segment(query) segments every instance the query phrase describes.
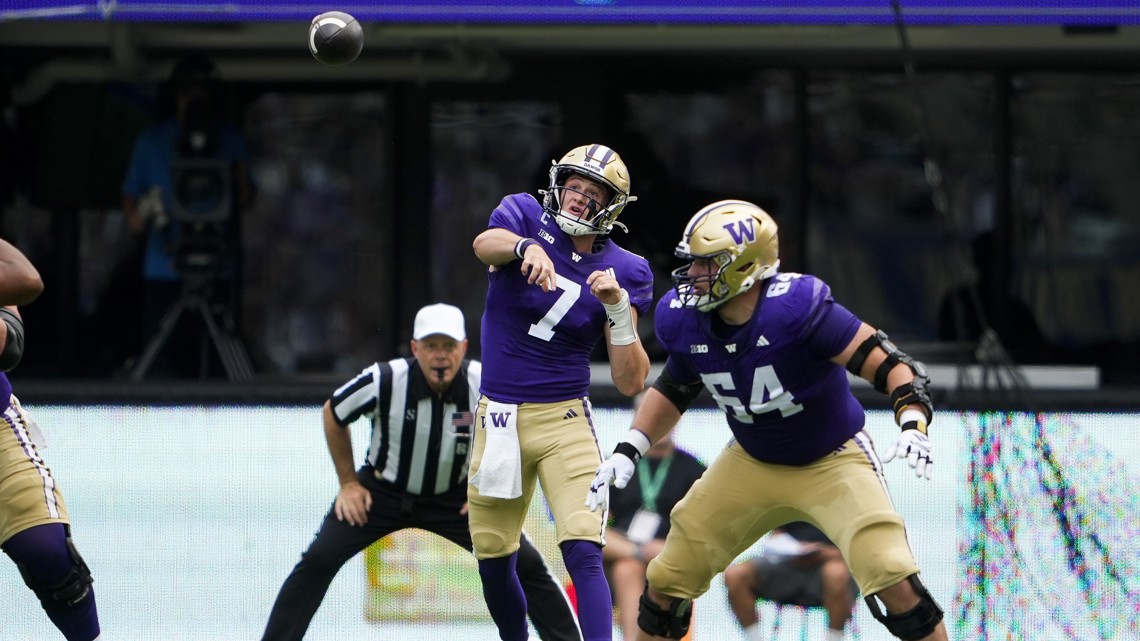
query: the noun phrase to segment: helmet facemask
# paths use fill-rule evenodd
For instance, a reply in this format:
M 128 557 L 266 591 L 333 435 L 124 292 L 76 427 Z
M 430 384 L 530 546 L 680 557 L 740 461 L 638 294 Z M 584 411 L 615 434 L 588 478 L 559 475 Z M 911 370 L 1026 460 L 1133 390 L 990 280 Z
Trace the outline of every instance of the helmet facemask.
M 551 167 L 548 188 L 540 191 L 544 196 L 543 204 L 548 213 L 554 215 L 559 227 L 569 235 L 576 236 L 609 234 L 615 224 L 625 229 L 624 225 L 615 221 L 628 202 L 636 201 L 636 197 L 629 195 L 629 178 L 624 164 L 615 152 L 601 145 L 589 145 L 574 149 Z M 586 179 L 600 186 L 607 193 L 600 200 L 571 187 L 565 185 L 574 176 Z M 585 210 L 581 216 L 565 209 L 563 205 L 568 192 L 580 194 L 588 199 Z
M 768 215 L 755 205 L 741 201 L 721 201 L 705 208 L 692 218 L 674 253 L 688 263 L 674 270 L 671 275 L 678 301 L 682 307 L 706 312 L 715 309 L 734 297 L 749 290 L 757 283 L 774 276 L 778 270 L 776 225 Z M 689 274 L 694 261 L 709 260 L 715 268 L 704 274 L 694 275 Z
M 679 245 L 674 254 L 687 261 L 685 265 L 677 268 L 671 274 L 673 284 L 682 307 L 696 309 L 700 311 L 711 311 L 726 302 L 733 294 L 732 289 L 725 277 L 727 268 L 733 261 L 732 252 L 724 251 L 708 256 L 693 255 Z M 715 271 L 695 276 L 689 273 L 692 264 L 698 260 L 710 260 L 716 267 Z M 749 289 L 754 282 L 750 281 L 736 293 L 740 293 Z

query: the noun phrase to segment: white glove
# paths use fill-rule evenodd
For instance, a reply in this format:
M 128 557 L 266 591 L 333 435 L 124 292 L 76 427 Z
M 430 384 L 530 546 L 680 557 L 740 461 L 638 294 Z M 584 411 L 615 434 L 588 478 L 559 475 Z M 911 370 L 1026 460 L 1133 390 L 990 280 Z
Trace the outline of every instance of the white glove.
M 911 420 L 907 415 L 911 410 L 904 412 L 901 418 L 903 429 L 895 443 L 890 446 L 883 460 L 884 464 L 889 462 L 897 456 L 906 458 L 909 464 L 915 471 L 915 477 L 931 479 L 933 464 L 931 446 L 928 435 L 925 433 L 926 427 L 925 415 L 917 412 L 923 418 Z
M 605 461 L 598 468 L 586 499 L 585 505 L 593 512 L 600 508 L 604 511 L 608 509 L 610 482 L 619 489 L 625 488 L 635 471 L 635 462 L 624 454 L 615 452 Z

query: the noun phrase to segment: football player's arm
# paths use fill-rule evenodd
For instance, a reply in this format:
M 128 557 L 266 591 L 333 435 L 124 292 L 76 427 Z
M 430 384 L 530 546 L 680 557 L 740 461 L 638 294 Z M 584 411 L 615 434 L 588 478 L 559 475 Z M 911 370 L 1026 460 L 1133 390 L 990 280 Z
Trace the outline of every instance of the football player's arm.
M 553 263 L 538 242 L 531 238 L 526 238 L 508 229 L 495 227 L 485 230 L 476 237 L 473 243 L 473 249 L 477 257 L 493 270 L 501 267 L 515 260 L 521 260 L 520 272 L 527 277 L 530 284 L 539 284 L 546 292 L 553 291 L 556 287 L 556 276 Z
M 881 345 L 876 347 L 874 338 L 878 333 L 876 329 L 862 322 L 854 337 L 841 354 L 832 360 L 854 371 L 855 365 L 851 362 L 861 350 L 866 351 L 865 357 L 855 374 L 871 383 L 877 390 L 891 395 L 894 402 L 896 392 L 908 385 L 913 386 L 918 378 L 916 368 L 922 368 L 921 364 L 891 346 L 887 348 Z M 925 417 L 925 423 L 929 424 L 932 418 L 932 407 L 919 395 L 899 397 L 899 405 L 893 407 L 897 419 L 907 410 L 920 411 Z M 895 356 L 893 365 L 886 363 L 892 357 L 887 349 L 895 349 Z M 919 384 L 924 385 L 926 381 L 922 379 Z
M 21 251 L 6 241 L 0 238 L 0 305 L 7 306 L 25 305 L 31 303 L 39 296 L 43 289 L 43 281 L 38 271 Z
M 674 400 L 661 391 L 660 383 L 667 376 L 664 371 L 656 382 L 646 390 L 633 419 L 633 426 L 647 437 L 651 445 L 663 438 L 676 426 L 680 419 L 684 410 L 677 405 Z M 698 386 L 697 392 L 701 391 Z
M 350 427 L 342 426 L 336 421 L 330 402 L 326 401 L 322 409 L 324 432 L 329 452 L 334 464 L 340 487 L 333 507 L 338 520 L 346 521 L 351 525 L 362 525 L 366 524 L 372 502 L 370 492 L 360 484 L 355 472 Z
M 853 339 L 834 361 L 845 366 L 851 372 L 872 383 L 876 390 L 889 395 L 896 422 L 902 430 L 898 441 L 892 444 L 882 459 L 888 463 L 897 455 L 905 457 L 917 476 L 931 479 L 933 462 L 927 430 L 933 416 L 933 406 L 927 386 L 929 381 L 924 365 L 900 350 L 888 340 L 886 334 L 862 322 Z
M 637 463 L 653 444 L 661 439 L 675 427 L 684 411 L 703 388 L 699 382 L 687 385 L 677 383 L 670 371 L 669 362 L 651 388 L 646 390 L 632 422 L 632 426 L 624 440 L 618 443 L 610 457 L 599 466 L 586 499 L 586 505 L 591 511 L 608 509 L 610 483 L 619 489 L 625 487 L 631 479 Z
M 870 338 L 875 335 L 877 330 L 864 322 L 860 326 L 854 337 L 841 354 L 831 360 L 846 367 L 851 362 L 852 358 L 861 345 Z M 857 375 L 874 385 L 877 371 L 887 358 L 886 352 L 881 349 L 872 349 L 867 355 Z M 910 368 L 894 366 L 886 374 L 886 387 L 888 392 L 905 383 L 913 382 L 914 373 Z
M 623 289 L 610 271 L 598 270 L 588 276 L 586 282 L 591 294 L 601 302 L 606 310 L 607 320 L 604 329 L 612 381 L 622 394 L 633 397 L 642 391 L 649 369 L 649 359 L 637 334 L 637 309 L 631 305 L 629 293 Z
M 605 330 L 612 381 L 621 393 L 632 398 L 645 389 L 645 381 L 648 375 L 650 363 L 647 353 L 639 339 L 631 343 L 622 345 L 614 344 L 611 338 L 612 328 L 608 324 Z M 636 326 L 637 316 L 637 310 L 631 308 L 632 323 Z

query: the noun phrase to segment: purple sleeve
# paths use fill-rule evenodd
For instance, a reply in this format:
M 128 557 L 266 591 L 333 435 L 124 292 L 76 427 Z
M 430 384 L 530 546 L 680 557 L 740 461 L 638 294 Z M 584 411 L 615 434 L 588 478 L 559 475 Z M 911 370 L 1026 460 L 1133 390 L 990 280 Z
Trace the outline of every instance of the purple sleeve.
M 644 317 L 650 312 L 653 302 L 653 275 L 648 263 L 643 260 L 637 262 L 637 268 L 634 272 L 633 278 L 628 282 L 622 283 L 630 298 L 631 305 L 637 309 L 639 317 Z
M 503 228 L 523 236 L 527 236 L 528 232 L 526 228 L 525 217 L 521 204 L 517 201 L 519 194 L 505 196 L 492 213 L 488 223 L 488 228 Z
M 692 384 L 700 382 L 700 375 L 685 358 L 674 354 L 680 354 L 674 350 L 681 334 L 679 324 L 683 319 L 683 314 L 677 310 L 671 308 L 671 301 L 675 300 L 675 292 L 671 290 L 661 298 L 656 307 L 654 319 L 656 338 L 668 354 L 665 367 L 670 376 L 676 381 L 683 384 Z
M 802 335 L 807 345 L 812 352 L 822 357 L 829 359 L 841 353 L 850 343 L 861 325 L 861 320 L 843 306 L 833 300 L 829 294 L 817 300 L 812 309 Z

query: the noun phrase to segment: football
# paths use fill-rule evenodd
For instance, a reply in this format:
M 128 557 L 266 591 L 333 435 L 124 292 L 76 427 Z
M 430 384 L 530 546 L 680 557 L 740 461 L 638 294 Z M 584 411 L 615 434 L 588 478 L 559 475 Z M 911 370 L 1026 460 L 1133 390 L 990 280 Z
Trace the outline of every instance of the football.
M 315 59 L 324 64 L 333 66 L 342 65 L 352 62 L 360 55 L 363 45 L 363 29 L 354 17 L 344 12 L 330 11 L 316 16 L 310 25 L 308 42 L 310 51 Z

